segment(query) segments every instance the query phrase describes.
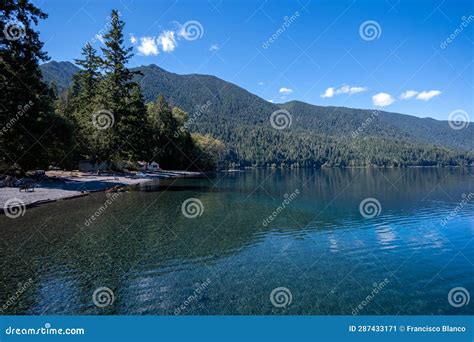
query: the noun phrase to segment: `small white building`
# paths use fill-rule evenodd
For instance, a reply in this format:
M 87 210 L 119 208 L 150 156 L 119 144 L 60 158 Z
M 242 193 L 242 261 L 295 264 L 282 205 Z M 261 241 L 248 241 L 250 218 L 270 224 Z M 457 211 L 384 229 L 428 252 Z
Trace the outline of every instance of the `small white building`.
M 156 162 L 154 161 L 150 163 L 144 162 L 139 162 L 140 170 L 143 171 L 155 172 L 160 171 L 160 165 Z

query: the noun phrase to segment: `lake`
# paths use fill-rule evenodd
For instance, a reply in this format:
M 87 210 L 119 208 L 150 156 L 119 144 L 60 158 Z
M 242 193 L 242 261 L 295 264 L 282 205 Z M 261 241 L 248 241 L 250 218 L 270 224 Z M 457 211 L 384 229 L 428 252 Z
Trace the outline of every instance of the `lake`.
M 291 315 L 379 315 L 459 315 L 474 314 L 474 304 L 468 302 L 474 286 L 474 169 L 413 169 L 387 169 L 253 170 L 224 173 L 197 179 L 160 180 L 141 186 L 131 192 L 108 195 L 96 192 L 86 197 L 47 204 L 27 209 L 25 215 L 14 219 L 0 215 L 1 236 L 0 307 L 4 314 L 106 314 L 121 315 L 138 314 L 179 315 L 264 314 Z

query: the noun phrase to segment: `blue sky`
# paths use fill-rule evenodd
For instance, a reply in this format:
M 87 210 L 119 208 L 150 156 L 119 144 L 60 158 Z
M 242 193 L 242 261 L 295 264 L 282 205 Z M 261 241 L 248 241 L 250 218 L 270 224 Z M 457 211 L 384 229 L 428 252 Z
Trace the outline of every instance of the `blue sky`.
M 71 61 L 79 56 L 81 48 L 86 42 L 92 42 L 97 49 L 102 45 L 98 36 L 107 29 L 107 18 L 112 8 L 118 9 L 126 23 L 127 44 L 134 47 L 134 56 L 130 66 L 155 64 L 169 71 L 181 74 L 197 73 L 211 74 L 236 84 L 265 99 L 280 102 L 299 100 L 319 105 L 343 106 L 359 108 L 383 107 L 384 110 L 446 120 L 451 112 L 460 109 L 474 117 L 473 63 L 474 59 L 474 2 L 469 0 L 387 0 L 279 1 L 221 0 L 198 1 L 106 0 L 36 0 L 32 1 L 49 14 L 49 18 L 40 24 L 39 29 L 46 50 L 54 61 Z M 184 30 L 195 25 L 197 32 Z

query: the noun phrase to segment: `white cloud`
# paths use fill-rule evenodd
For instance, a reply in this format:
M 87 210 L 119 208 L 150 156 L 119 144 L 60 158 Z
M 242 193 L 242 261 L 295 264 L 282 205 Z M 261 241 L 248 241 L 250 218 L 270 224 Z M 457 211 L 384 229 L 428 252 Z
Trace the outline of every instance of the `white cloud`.
M 262 82 L 257 83 L 261 86 L 263 86 L 265 84 Z
M 270 99 L 266 101 L 269 101 L 267 102 L 274 103 L 274 100 L 272 99 Z
M 354 94 L 367 91 L 368 88 L 366 87 L 351 87 L 349 92 L 350 94 Z
M 325 93 L 320 95 L 323 98 L 331 98 L 333 97 L 335 92 L 334 90 L 335 89 L 331 87 L 326 89 Z
M 282 94 L 289 94 L 293 92 L 293 90 L 289 88 L 283 87 L 281 88 L 280 88 L 279 92 Z
M 138 50 L 141 55 L 147 56 L 154 55 L 158 55 L 158 46 L 155 38 L 153 37 L 141 37 L 140 40 L 140 45 L 138 46 Z
M 104 43 L 104 39 L 102 35 L 100 34 L 96 34 L 95 37 L 95 39 L 99 40 L 103 45 Z
M 212 44 L 209 49 L 209 51 L 218 51 L 220 48 L 218 44 Z
M 431 90 L 429 91 L 424 91 L 418 94 L 416 98 L 416 99 L 424 101 L 427 101 L 431 99 L 436 96 L 437 96 L 441 94 L 441 91 L 435 90 Z
M 412 90 L 407 90 L 400 95 L 400 99 L 406 100 L 409 99 L 414 98 L 418 100 L 427 101 L 431 100 L 432 98 L 441 94 L 441 91 L 436 90 L 424 91 L 420 92 Z
M 164 52 L 172 52 L 176 48 L 177 44 L 175 37 L 175 32 L 173 31 L 163 31 L 157 39 L 158 44 Z
M 375 95 L 372 98 L 374 106 L 383 107 L 387 106 L 391 104 L 395 101 L 393 97 L 390 94 L 381 92 Z
M 417 91 L 411 90 L 407 90 L 400 95 L 400 99 L 407 100 L 405 99 L 410 99 L 417 95 L 418 93 Z
M 133 35 L 130 35 L 130 41 L 133 45 L 134 44 L 137 42 L 137 38 Z
M 368 87 L 353 86 L 349 86 L 345 85 L 341 87 L 337 89 L 336 89 L 332 87 L 326 89 L 325 93 L 320 95 L 323 98 L 330 98 L 334 96 L 335 95 L 344 94 L 348 94 L 350 95 L 367 91 Z
M 367 88 L 365 87 L 352 87 L 345 85 L 336 90 L 336 94 L 349 94 L 351 95 L 357 93 L 363 92 L 367 90 Z

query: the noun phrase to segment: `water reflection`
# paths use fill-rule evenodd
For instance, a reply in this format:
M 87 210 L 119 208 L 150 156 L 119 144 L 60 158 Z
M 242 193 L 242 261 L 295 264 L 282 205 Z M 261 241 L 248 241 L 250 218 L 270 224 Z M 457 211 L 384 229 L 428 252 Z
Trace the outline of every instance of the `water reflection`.
M 33 278 L 33 285 L 3 312 L 9 314 L 41 313 L 52 314 L 171 314 L 192 293 L 196 285 L 208 278 L 213 280 L 212 286 L 185 310 L 184 314 L 281 314 L 268 301 L 268 294 L 274 287 L 285 286 L 292 289 L 295 301 L 285 314 L 350 314 L 352 305 L 367 294 L 373 282 L 387 277 L 393 281 L 378 299 L 380 304 L 367 307 L 365 313 L 378 313 L 383 303 L 385 313 L 436 314 L 444 313 L 465 314 L 473 311 L 468 307 L 455 311 L 444 302 L 449 286 L 461 283 L 474 291 L 473 246 L 469 243 L 474 235 L 474 203 L 468 203 L 459 214 L 444 227 L 439 224 L 460 201 L 463 193 L 474 192 L 472 169 L 434 169 L 254 170 L 243 173 L 216 174 L 210 178 L 157 181 L 122 195 L 89 226 L 83 224 L 107 199 L 101 192 L 71 201 L 63 201 L 29 209 L 25 216 L 14 220 L 0 216 L 2 231 L 0 300 L 4 302 L 15 292 L 17 283 Z M 102 310 L 93 305 L 91 298 L 93 291 L 100 286 L 109 286 L 115 293 L 115 304 Z M 181 203 L 190 197 L 198 198 L 204 205 L 204 214 L 192 220 L 181 214 Z M 382 207 L 381 215 L 372 219 L 364 218 L 359 211 L 359 202 L 368 197 L 377 198 Z M 285 196 L 299 188 L 300 194 L 266 226 L 261 223 L 280 206 Z M 414 292 L 415 284 L 426 286 L 423 293 Z

